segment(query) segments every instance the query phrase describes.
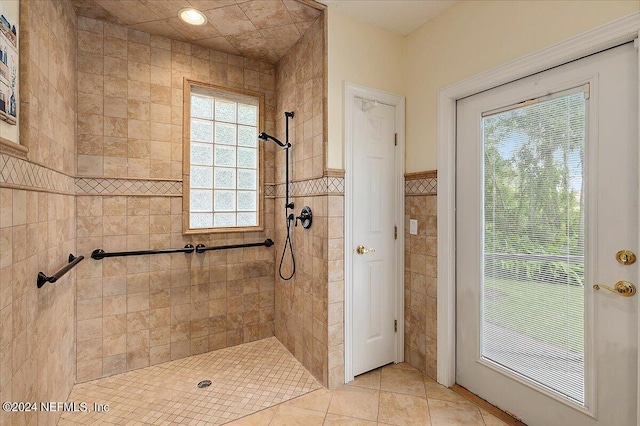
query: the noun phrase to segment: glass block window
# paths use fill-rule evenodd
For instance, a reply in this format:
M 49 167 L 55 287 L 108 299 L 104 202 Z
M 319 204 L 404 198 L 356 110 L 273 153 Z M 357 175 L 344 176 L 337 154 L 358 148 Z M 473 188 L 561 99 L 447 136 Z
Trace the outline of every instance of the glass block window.
M 188 169 L 184 168 L 188 183 L 188 202 L 185 196 L 185 212 L 188 216 L 185 228 L 186 232 L 214 231 L 223 229 L 229 231 L 260 227 L 260 146 L 257 139 L 260 113 L 260 98 L 225 92 L 192 85 L 189 92 L 189 107 L 184 109 L 189 117 L 189 128 L 184 141 L 189 144 L 188 151 L 189 156 Z

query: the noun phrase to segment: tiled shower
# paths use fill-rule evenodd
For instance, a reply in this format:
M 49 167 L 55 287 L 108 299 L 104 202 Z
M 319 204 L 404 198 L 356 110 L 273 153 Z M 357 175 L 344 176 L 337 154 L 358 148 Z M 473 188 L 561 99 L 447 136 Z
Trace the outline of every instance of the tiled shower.
M 265 232 L 182 236 L 182 146 L 183 78 L 206 81 L 216 85 L 255 90 L 265 94 L 265 131 L 272 131 L 276 104 L 274 66 L 106 23 L 98 20 L 78 17 L 78 174 L 100 182 L 104 177 L 120 179 L 119 184 L 105 187 L 88 187 L 77 198 L 78 250 L 84 253 L 99 247 L 109 251 L 159 249 L 194 244 L 217 245 L 259 241 L 273 236 L 273 199 L 265 200 Z M 115 258 L 86 262 L 78 267 L 77 335 L 77 381 L 85 381 L 272 336 L 274 331 L 274 249 L 250 248 L 198 254 L 175 254 L 158 256 Z M 272 183 L 273 164 L 271 147 L 266 146 L 265 180 Z M 150 193 L 126 185 L 141 181 L 155 186 Z
M 22 147 L 0 146 L 0 397 L 1 401 L 40 400 L 65 401 L 75 384 L 275 336 L 320 383 L 333 389 L 344 382 L 344 171 L 326 168 L 326 25 L 324 13 L 318 10 L 304 35 L 275 65 L 77 15 L 68 1 L 44 0 L 21 2 L 20 129 Z M 297 273 L 292 281 L 281 280 L 276 273 L 284 240 L 284 153 L 271 144 L 264 145 L 264 232 L 193 235 L 182 235 L 182 122 L 184 77 L 262 93 L 265 98 L 265 129 L 260 129 L 280 137 L 284 134 L 284 111 L 295 110 L 292 126 L 292 193 L 296 213 L 305 205 L 312 207 L 315 219 L 311 229 L 293 228 Z M 406 239 L 406 360 L 424 373 L 435 374 L 435 269 L 423 270 L 422 261 L 435 264 L 434 241 Z M 276 246 L 188 254 L 111 258 L 98 261 L 88 257 L 95 248 L 110 251 L 161 249 L 201 243 L 208 245 L 240 244 L 261 241 L 272 237 Z M 407 198 L 407 211 L 425 218 L 424 239 L 435 237 L 434 191 L 423 190 Z M 60 282 L 37 289 L 34 284 L 38 271 L 55 271 L 71 253 L 87 257 Z M 36 413 L 39 424 L 56 422 L 58 413 Z
M 74 384 L 276 335 L 309 371 L 324 384 L 329 385 L 328 308 L 328 277 L 339 283 L 343 277 L 328 272 L 342 255 L 342 245 L 335 243 L 330 251 L 327 227 L 331 215 L 342 214 L 342 173 L 324 174 L 325 116 L 324 18 L 318 10 L 311 28 L 292 50 L 276 65 L 173 40 L 91 18 L 77 17 L 68 1 L 23 2 L 21 12 L 21 142 L 29 151 L 2 152 L 0 169 L 3 175 L 0 274 L 1 279 L 0 388 L 2 400 L 65 399 Z M 273 225 L 280 224 L 284 157 L 277 154 L 273 146 L 265 145 L 265 230 L 261 232 L 183 236 L 182 231 L 182 78 L 206 81 L 217 85 L 258 91 L 265 96 L 265 132 L 279 135 L 283 128 L 279 118 L 284 110 L 296 110 L 293 132 L 293 194 L 297 209 L 308 204 L 315 212 L 314 225 L 308 232 L 296 227 L 294 237 L 298 267 L 296 282 L 275 282 L 275 264 L 284 236 Z M 276 246 L 191 254 L 110 258 L 98 261 L 88 257 L 95 248 L 113 251 L 160 249 L 200 243 L 214 245 L 261 241 L 274 238 Z M 56 270 L 70 252 L 87 257 L 61 281 L 38 290 L 29 283 L 39 270 Z M 335 337 L 333 347 L 343 342 Z

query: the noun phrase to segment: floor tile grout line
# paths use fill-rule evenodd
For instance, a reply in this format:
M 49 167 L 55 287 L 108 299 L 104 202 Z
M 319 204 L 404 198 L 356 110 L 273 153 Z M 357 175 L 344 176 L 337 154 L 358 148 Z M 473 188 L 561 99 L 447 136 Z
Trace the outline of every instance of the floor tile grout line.
M 425 388 L 425 393 L 427 396 L 426 400 L 427 406 L 427 410 L 429 417 L 429 424 L 431 425 L 433 424 L 432 419 L 431 412 L 431 408 L 429 402 L 428 394 L 426 392 L 426 385 Z

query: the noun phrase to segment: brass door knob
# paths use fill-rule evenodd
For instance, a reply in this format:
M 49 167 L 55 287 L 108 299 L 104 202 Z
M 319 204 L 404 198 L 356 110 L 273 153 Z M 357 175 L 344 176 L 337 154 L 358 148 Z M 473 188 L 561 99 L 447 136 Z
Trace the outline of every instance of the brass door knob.
M 607 290 L 618 294 L 624 297 L 630 297 L 636 294 L 637 290 L 635 285 L 630 282 L 622 280 L 617 282 L 614 287 L 614 288 L 604 285 L 597 284 L 593 285 L 594 290 L 598 290 L 602 288 Z
M 375 252 L 375 249 L 373 248 L 366 249 L 363 245 L 359 245 L 358 247 L 357 245 L 356 252 L 357 254 L 362 255 L 371 252 Z

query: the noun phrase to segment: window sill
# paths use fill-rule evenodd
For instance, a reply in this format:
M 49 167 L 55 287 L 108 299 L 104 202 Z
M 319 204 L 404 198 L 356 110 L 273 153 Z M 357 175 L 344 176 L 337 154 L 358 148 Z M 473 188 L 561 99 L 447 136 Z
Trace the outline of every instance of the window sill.
M 264 232 L 265 230 L 264 226 L 255 226 L 253 227 L 244 227 L 222 228 L 214 228 L 192 229 L 183 229 L 183 235 L 196 235 L 209 234 L 232 233 L 243 233 L 260 232 Z

